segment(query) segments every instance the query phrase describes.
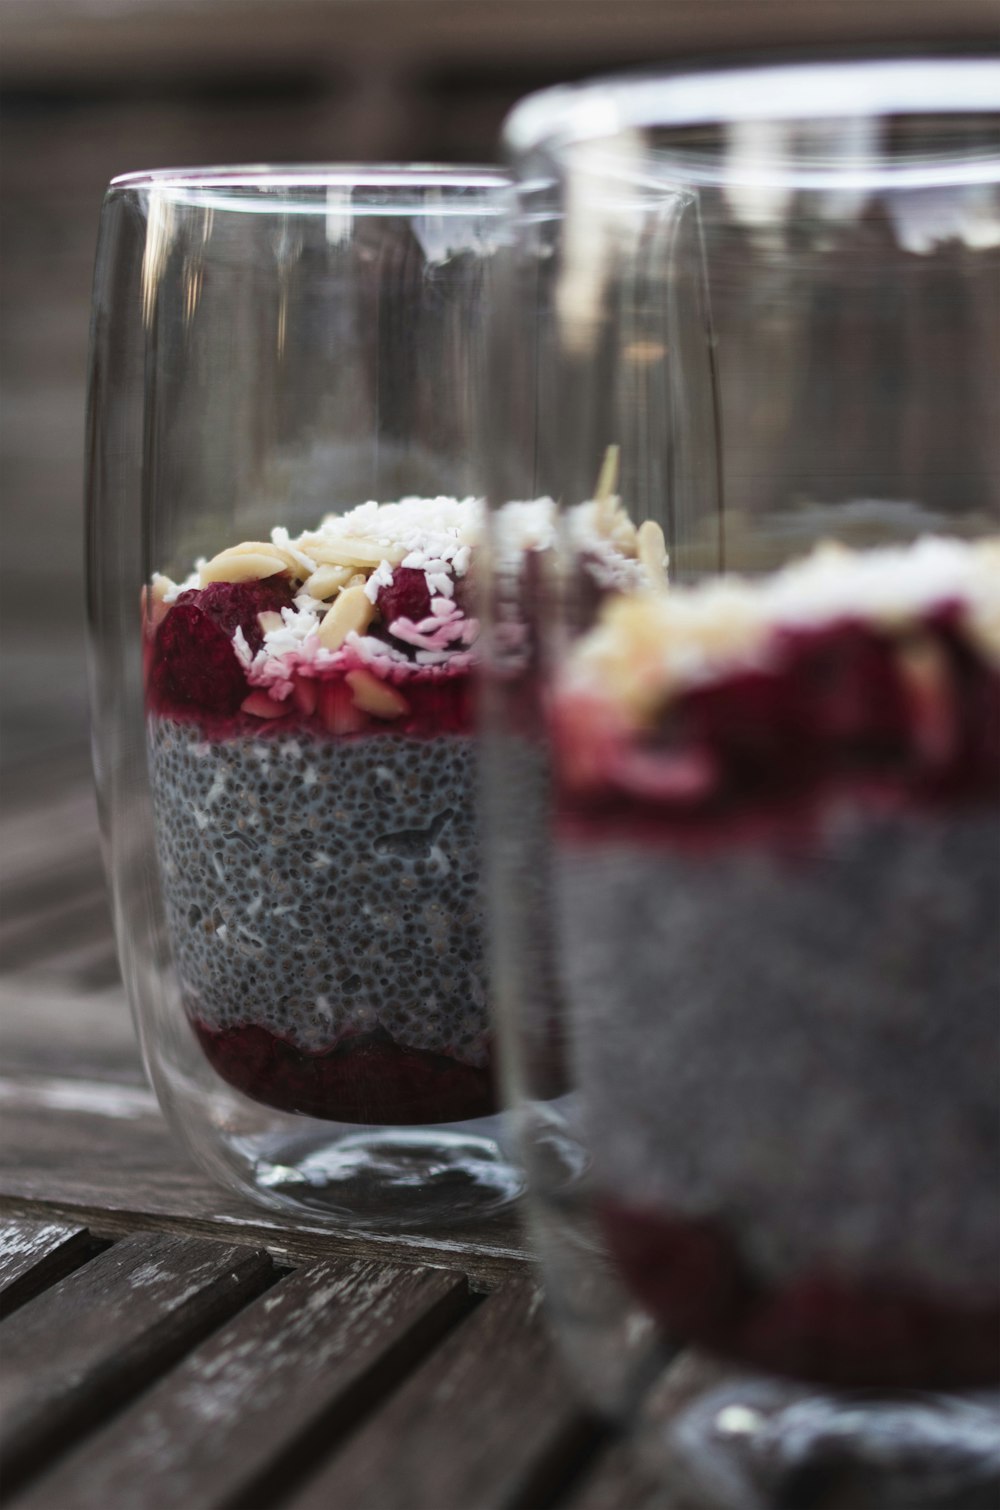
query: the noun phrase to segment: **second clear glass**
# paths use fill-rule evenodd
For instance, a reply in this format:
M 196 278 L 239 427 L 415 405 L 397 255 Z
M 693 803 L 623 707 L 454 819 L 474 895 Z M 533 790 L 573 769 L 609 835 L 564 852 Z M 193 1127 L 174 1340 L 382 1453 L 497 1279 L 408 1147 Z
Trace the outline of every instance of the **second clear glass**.
M 1000 1237 L 997 971 L 1000 906 L 1000 559 L 999 514 L 1000 69 L 994 61 L 889 59 L 788 65 L 597 81 L 524 101 L 507 125 L 521 205 L 518 271 L 497 329 L 500 371 L 523 370 L 516 309 L 540 311 L 538 371 L 545 376 L 540 444 L 512 405 L 496 410 L 490 485 L 497 545 L 492 751 L 497 980 L 508 1082 L 529 1181 L 528 1212 L 559 1333 L 589 1399 L 642 1429 L 655 1453 L 714 1506 L 986 1506 L 999 1492 L 996 1402 L 967 1392 L 997 1383 Z M 522 577 L 531 657 L 510 658 L 505 520 L 520 457 L 562 506 L 547 547 Z M 683 1347 L 692 1350 L 660 1396 L 648 1383 Z

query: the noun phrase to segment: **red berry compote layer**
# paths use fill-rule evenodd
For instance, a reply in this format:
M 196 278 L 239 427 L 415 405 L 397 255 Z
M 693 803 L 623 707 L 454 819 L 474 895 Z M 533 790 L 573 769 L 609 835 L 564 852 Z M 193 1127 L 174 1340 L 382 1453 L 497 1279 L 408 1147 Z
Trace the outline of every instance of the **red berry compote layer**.
M 625 1281 L 673 1334 L 766 1368 L 839 1384 L 962 1386 L 997 1378 L 1000 1291 L 1000 543 L 926 539 L 907 547 L 854 553 L 830 546 L 770 577 L 613 599 L 569 653 L 553 698 L 558 825 L 555 882 L 562 987 L 568 1000 L 573 1077 L 584 1107 L 596 1194 L 609 1249 Z

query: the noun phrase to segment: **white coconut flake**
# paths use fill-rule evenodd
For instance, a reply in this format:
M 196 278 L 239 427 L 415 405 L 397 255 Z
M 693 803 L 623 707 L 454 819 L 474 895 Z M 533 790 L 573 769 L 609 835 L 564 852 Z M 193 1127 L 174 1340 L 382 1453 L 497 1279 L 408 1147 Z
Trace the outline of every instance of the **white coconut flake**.
M 304 570 L 305 575 L 310 575 L 317 569 L 317 564 L 295 541 L 291 540 L 287 528 L 280 526 L 275 526 L 271 532 L 271 542 L 280 548 L 289 552 L 297 562 Z
M 164 577 L 157 573 L 152 577 L 154 588 L 160 582 L 168 584 L 162 595 L 162 601 L 167 604 L 172 604 L 184 592 L 200 588 L 200 576 L 201 568 L 207 564 L 207 558 L 199 557 L 192 572 L 180 583 L 173 583 L 169 577 Z
M 375 603 L 381 588 L 387 588 L 391 586 L 393 581 L 393 568 L 389 562 L 383 560 L 369 577 L 363 589 L 370 602 Z
M 302 612 L 307 612 L 320 615 L 329 605 L 324 601 L 313 596 L 304 590 L 293 597 L 293 604 L 296 609 Z
M 432 598 L 444 598 L 449 600 L 453 597 L 455 589 L 453 579 L 445 572 L 435 572 L 427 571 L 425 574 L 428 590 Z
M 168 603 L 173 602 L 181 589 L 170 577 L 158 572 L 153 572 L 151 580 L 151 588 L 154 599 Z
M 249 670 L 254 659 L 254 655 L 246 639 L 242 626 L 238 626 L 232 637 L 232 645 L 239 659 L 245 670 Z

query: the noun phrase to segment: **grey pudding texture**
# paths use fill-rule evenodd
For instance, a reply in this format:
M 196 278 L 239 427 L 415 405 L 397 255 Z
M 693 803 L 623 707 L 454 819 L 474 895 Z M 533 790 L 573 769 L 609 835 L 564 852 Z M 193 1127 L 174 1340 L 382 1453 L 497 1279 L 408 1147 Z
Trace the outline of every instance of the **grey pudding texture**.
M 842 813 L 812 852 L 793 859 L 759 846 L 696 855 L 626 842 L 565 845 L 556 859 L 559 942 L 575 1081 L 581 1096 L 596 1182 L 607 1195 L 668 1216 L 717 1218 L 736 1238 L 760 1278 L 778 1281 L 819 1264 L 860 1278 L 906 1280 L 969 1299 L 995 1293 L 1000 1237 L 1000 949 L 1000 824 L 994 810 L 959 815 Z
M 470 736 L 408 737 L 383 733 L 347 739 L 322 738 L 299 731 L 211 742 L 193 725 L 154 716 L 148 720 L 148 755 L 163 893 L 175 962 L 187 1011 L 212 1030 L 256 1024 L 313 1053 L 333 1046 L 344 1034 L 384 1029 L 400 1044 L 483 1065 L 488 1056 L 476 745 Z

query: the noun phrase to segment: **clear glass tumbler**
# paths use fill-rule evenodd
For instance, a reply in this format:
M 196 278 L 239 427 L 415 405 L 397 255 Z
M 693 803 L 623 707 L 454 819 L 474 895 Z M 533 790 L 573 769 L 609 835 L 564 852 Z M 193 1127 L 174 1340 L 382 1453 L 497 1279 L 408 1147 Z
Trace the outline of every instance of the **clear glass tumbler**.
M 508 1081 L 529 1182 L 529 1212 L 559 1333 L 592 1400 L 645 1430 L 645 1441 L 709 1503 L 737 1506 L 987 1505 L 1000 1484 L 996 1404 L 977 1394 L 1000 1375 L 1000 63 L 970 59 L 801 63 L 605 81 L 533 97 L 516 108 L 505 131 L 520 195 L 518 264 L 496 326 L 499 376 L 523 370 L 517 308 L 539 312 L 540 443 L 511 406 L 495 407 L 488 489 L 495 519 L 491 731 L 495 955 Z M 510 660 L 504 514 L 519 478 L 512 448 L 562 506 L 541 588 L 521 595 L 530 608 L 531 660 Z M 683 1362 L 649 1390 L 662 1365 L 692 1344 Z
M 473 677 L 478 629 L 475 600 L 482 489 L 472 441 L 482 397 L 486 324 L 503 221 L 504 174 L 488 167 L 340 167 L 189 170 L 132 175 L 112 183 L 104 205 L 95 282 L 89 422 L 89 556 L 96 759 L 120 954 L 150 1074 L 168 1119 L 203 1166 L 227 1184 L 283 1210 L 363 1227 L 459 1221 L 510 1201 L 519 1183 L 499 1149 L 484 953 Z

